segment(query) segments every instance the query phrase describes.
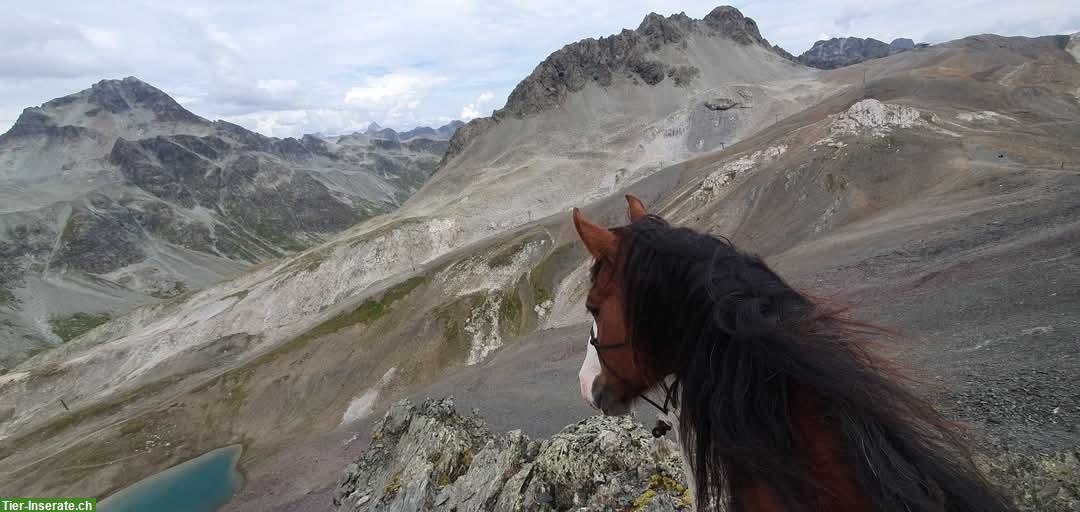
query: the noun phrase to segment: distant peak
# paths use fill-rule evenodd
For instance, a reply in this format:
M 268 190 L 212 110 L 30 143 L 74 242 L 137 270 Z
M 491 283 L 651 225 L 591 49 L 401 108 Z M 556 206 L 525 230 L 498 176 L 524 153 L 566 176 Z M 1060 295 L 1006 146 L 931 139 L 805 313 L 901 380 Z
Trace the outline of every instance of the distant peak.
M 26 108 L 8 133 L 13 136 L 49 133 L 52 128 L 57 126 L 58 119 L 64 119 L 63 123 L 78 126 L 88 126 L 91 118 L 105 112 L 109 114 L 125 116 L 132 111 L 147 111 L 155 121 L 204 124 L 209 122 L 188 111 L 166 93 L 133 76 L 120 79 L 107 79 L 96 82 L 87 89 L 46 102 L 39 107 Z
M 116 113 L 135 108 L 151 108 L 160 107 L 181 108 L 172 98 L 159 89 L 133 76 L 120 79 L 106 79 L 93 84 L 89 90 L 77 94 L 88 93 L 86 97 L 88 102 L 102 107 L 112 113 Z
M 816 41 L 811 48 L 798 57 L 798 61 L 808 66 L 823 69 L 831 69 L 856 64 L 867 60 L 885 57 L 914 49 L 915 45 L 911 39 L 903 38 L 895 38 L 890 44 L 873 38 L 845 37 L 835 37 L 830 39 Z
M 377 123 L 373 121 L 371 122 L 370 122 L 366 129 L 366 132 L 369 133 L 376 132 L 382 129 L 382 127 Z

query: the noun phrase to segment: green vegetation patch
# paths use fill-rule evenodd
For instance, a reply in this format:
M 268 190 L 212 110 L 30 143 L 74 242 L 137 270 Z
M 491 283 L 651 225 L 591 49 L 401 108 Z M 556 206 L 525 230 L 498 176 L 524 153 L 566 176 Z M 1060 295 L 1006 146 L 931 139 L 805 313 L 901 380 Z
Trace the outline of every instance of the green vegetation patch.
M 471 337 L 465 329 L 471 312 L 483 305 L 486 299 L 486 295 L 480 291 L 466 296 L 460 297 L 451 303 L 439 308 L 435 313 L 436 318 L 442 326 L 444 345 L 440 348 L 438 357 L 440 366 L 445 367 L 458 362 L 465 361 L 471 349 Z
M 377 299 L 368 299 L 351 311 L 340 314 L 320 324 L 286 344 L 283 348 L 294 345 L 298 346 L 313 339 L 336 332 L 347 327 L 358 324 L 368 324 L 384 316 L 391 310 L 391 306 L 428 280 L 428 276 L 416 276 L 387 290 Z
M 79 312 L 71 315 L 63 316 L 54 316 L 49 319 L 51 330 L 65 342 L 69 341 L 90 330 L 108 321 L 112 316 L 108 313 L 89 313 Z
M 557 270 L 571 259 L 576 259 L 583 250 L 577 242 L 560 245 L 553 250 L 530 271 L 529 280 L 532 290 L 534 304 L 540 304 L 552 298 L 552 294 L 547 288 L 548 278 L 554 276 Z
M 499 310 L 499 326 L 500 330 L 504 336 L 516 333 L 519 329 L 523 311 L 523 305 L 516 286 L 502 293 Z

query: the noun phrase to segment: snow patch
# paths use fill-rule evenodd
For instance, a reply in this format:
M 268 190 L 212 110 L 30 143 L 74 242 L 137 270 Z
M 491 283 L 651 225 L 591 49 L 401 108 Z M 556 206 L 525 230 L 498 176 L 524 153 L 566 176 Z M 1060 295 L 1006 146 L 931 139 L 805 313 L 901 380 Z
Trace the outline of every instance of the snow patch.
M 385 373 L 377 384 L 372 388 L 366 390 L 352 401 L 350 403 L 343 415 L 341 425 L 343 426 L 367 417 L 373 412 L 374 406 L 381 390 L 387 386 L 394 376 L 396 372 L 396 367 L 392 367 Z

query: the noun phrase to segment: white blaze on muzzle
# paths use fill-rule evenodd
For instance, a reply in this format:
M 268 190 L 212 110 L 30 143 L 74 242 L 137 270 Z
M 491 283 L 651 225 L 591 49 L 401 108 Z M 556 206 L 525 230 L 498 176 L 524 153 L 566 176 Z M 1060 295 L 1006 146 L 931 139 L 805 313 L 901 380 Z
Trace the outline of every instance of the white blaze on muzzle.
M 592 386 L 601 372 L 601 365 L 598 354 L 596 350 L 589 341 L 594 338 L 598 338 L 598 327 L 594 319 L 590 336 L 586 341 L 586 355 L 580 370 L 579 371 L 579 382 L 581 394 L 584 401 L 594 408 L 596 408 L 592 396 Z

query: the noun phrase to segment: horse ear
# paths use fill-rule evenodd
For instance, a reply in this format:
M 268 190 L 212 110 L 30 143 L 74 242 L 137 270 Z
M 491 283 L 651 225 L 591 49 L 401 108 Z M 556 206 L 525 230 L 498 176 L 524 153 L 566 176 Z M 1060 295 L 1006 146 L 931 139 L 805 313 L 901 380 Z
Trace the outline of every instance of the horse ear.
M 628 215 L 631 222 L 633 222 L 647 216 L 647 211 L 642 201 L 634 195 L 628 194 L 625 197 L 628 204 Z
M 583 215 L 579 209 L 573 208 L 573 221 L 580 238 L 588 252 L 597 260 L 603 259 L 604 257 L 613 255 L 616 249 L 617 241 L 616 235 L 606 228 L 592 223 L 585 219 Z

